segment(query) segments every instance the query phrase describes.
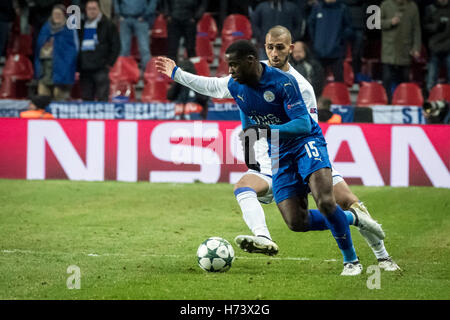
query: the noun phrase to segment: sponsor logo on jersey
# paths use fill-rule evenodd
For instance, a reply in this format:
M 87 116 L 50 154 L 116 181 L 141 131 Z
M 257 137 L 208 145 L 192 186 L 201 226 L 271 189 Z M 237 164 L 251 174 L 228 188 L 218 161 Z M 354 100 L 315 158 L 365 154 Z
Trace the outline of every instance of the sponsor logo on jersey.
M 287 105 L 287 109 L 289 110 L 293 107 L 297 105 L 301 104 L 301 101 L 298 101 L 298 102 L 291 104 Z
M 239 95 L 236 96 L 243 101 L 244 102 L 245 102 L 243 97 Z
M 317 112 L 317 108 L 315 107 L 311 107 L 313 108 L 310 108 L 309 112 L 312 113 L 316 114 Z
M 274 101 L 275 100 L 275 96 L 273 92 L 269 91 L 265 91 L 263 95 L 264 99 L 268 102 L 269 102 L 269 103 Z

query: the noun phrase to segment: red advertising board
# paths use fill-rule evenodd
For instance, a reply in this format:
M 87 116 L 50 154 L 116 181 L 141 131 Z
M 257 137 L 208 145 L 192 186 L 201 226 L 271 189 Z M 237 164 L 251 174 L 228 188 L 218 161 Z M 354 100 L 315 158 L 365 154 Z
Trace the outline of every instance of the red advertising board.
M 206 183 L 227 182 L 234 183 L 246 169 L 238 136 L 241 123 L 234 121 L 132 121 L 110 120 L 35 120 L 2 118 L 0 122 L 0 178 L 23 179 L 64 179 L 98 181 L 107 180 L 165 182 L 191 182 L 198 181 Z M 349 183 L 376 186 L 390 185 L 395 186 L 424 185 L 450 188 L 450 125 L 399 125 L 349 124 L 345 125 L 321 125 L 328 144 L 329 155 L 335 167 Z

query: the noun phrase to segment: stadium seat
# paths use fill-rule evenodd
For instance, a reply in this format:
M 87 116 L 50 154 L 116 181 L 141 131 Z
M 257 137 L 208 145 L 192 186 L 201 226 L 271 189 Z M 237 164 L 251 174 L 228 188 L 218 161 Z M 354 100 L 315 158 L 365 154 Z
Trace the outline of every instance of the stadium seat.
M 32 43 L 32 39 L 31 34 L 17 34 L 19 35 L 14 35 L 11 40 L 11 42 L 8 47 L 6 56 L 7 56 L 15 54 L 21 54 L 27 56 L 32 56 L 33 54 Z
M 112 101 L 124 101 L 121 99 L 126 99 L 128 103 L 129 102 L 133 102 L 136 100 L 135 89 L 133 84 L 125 81 L 119 81 L 117 82 L 111 82 L 110 85 L 109 100 Z
M 168 43 L 167 39 L 168 35 L 167 28 L 167 23 L 165 19 L 163 14 L 160 14 L 155 20 L 152 29 L 151 33 L 150 46 L 151 53 L 153 56 L 162 55 L 167 55 Z
M 147 83 L 147 82 L 156 80 L 157 81 L 166 81 L 166 82 L 170 80 L 170 78 L 165 75 L 158 72 L 156 68 L 156 62 L 157 56 L 153 56 L 149 61 L 146 66 L 146 68 L 144 74 L 144 82 Z
M 117 60 L 112 69 L 110 70 L 109 75 L 111 82 L 119 82 L 123 81 L 135 84 L 139 81 L 140 75 L 140 71 L 136 61 L 133 57 L 129 56 L 120 56 Z
M 204 58 L 200 57 L 194 57 L 189 60 L 193 63 L 196 70 L 196 72 L 198 75 L 210 77 L 210 70 L 208 62 Z
M 231 38 L 235 40 L 240 39 L 245 39 L 250 40 L 252 36 L 252 29 L 251 24 L 249 20 L 246 16 L 239 14 L 231 14 L 226 17 L 223 23 L 222 34 L 222 40 Z
M 351 104 L 350 95 L 348 91 L 347 86 L 345 83 L 337 82 L 331 82 L 326 85 L 321 96 L 329 98 L 332 102 L 333 104 L 342 105 L 349 105 Z
M 9 56 L 6 60 L 5 65 L 3 69 L 3 78 L 10 77 L 16 80 L 32 80 L 34 72 L 33 70 L 33 66 L 29 58 L 22 54 L 15 54 Z
M 422 106 L 424 101 L 422 93 L 420 87 L 415 83 L 402 83 L 398 85 L 393 94 L 392 105 L 397 105 L 418 106 Z
M 235 41 L 235 39 L 233 38 L 222 38 L 221 48 L 220 49 L 219 58 L 220 60 L 224 60 L 225 58 L 225 52 L 229 45 Z
M 168 37 L 167 28 L 167 24 L 166 19 L 165 19 L 163 14 L 159 14 L 157 18 L 155 20 L 152 28 L 151 35 L 152 38 L 166 38 Z
M 197 36 L 201 36 L 202 37 L 206 36 L 210 41 L 214 41 L 217 37 L 218 31 L 217 25 L 214 19 L 210 13 L 204 13 L 201 19 L 198 21 L 197 26 Z
M 142 93 L 141 97 L 141 101 L 144 102 L 167 102 L 167 92 L 169 88 L 170 84 L 170 82 L 168 81 L 152 79 L 152 80 L 145 83 Z
M 213 44 L 207 36 L 201 36 L 197 33 L 196 40 L 196 55 L 200 57 L 204 57 L 209 63 L 213 63 L 214 58 Z
M 0 88 L 0 99 L 26 99 L 28 96 L 28 89 L 27 85 L 28 81 L 23 80 L 19 80 L 11 78 L 2 78 L 2 80 Z
M 376 82 L 360 82 L 360 89 L 357 98 L 357 106 L 362 107 L 373 105 L 388 105 L 388 100 L 386 92 L 383 86 Z
M 430 91 L 428 100 L 431 101 L 445 100 L 449 102 L 450 102 L 450 84 L 437 84 Z
M 225 60 L 221 60 L 220 59 L 219 64 L 216 70 L 216 77 L 222 77 L 227 76 L 229 75 L 228 64 Z

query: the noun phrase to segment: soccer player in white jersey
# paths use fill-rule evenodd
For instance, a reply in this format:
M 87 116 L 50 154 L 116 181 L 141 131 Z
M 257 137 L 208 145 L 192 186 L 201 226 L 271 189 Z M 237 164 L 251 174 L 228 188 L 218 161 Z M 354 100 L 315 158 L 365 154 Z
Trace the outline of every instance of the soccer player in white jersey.
M 255 143 L 255 149 L 256 159 L 260 165 L 260 171 L 249 169 L 234 186 L 234 191 L 248 188 L 249 192 L 241 192 L 235 196 L 242 211 L 244 220 L 254 235 L 241 235 L 236 237 L 235 242 L 243 250 L 252 253 L 262 253 L 268 255 L 276 255 L 279 249 L 276 243 L 272 241 L 270 233 L 266 224 L 264 211 L 260 203 L 267 204 L 273 202 L 271 161 L 268 154 L 268 143 L 263 137 Z M 381 228 L 371 217 L 366 207 L 351 190 L 340 174 L 334 168 L 332 172 L 333 184 L 333 193 L 337 203 L 345 210 L 351 210 L 354 214 L 353 225 L 357 227 L 359 231 L 373 251 L 381 268 L 387 271 L 394 271 L 400 269 L 389 255 L 384 245 L 384 233 Z M 292 39 L 289 30 L 281 26 L 276 26 L 267 31 L 265 49 L 269 60 L 264 62 L 270 66 L 277 68 L 294 76 L 298 83 L 301 93 L 311 117 L 318 122 L 316 98 L 311 84 L 288 63 L 289 56 L 293 49 Z M 227 85 L 230 77 L 219 78 L 198 76 L 185 72 L 177 67 L 173 61 L 167 58 L 161 57 L 157 61 L 157 67 L 158 71 L 172 77 L 175 81 L 188 87 L 202 94 L 217 98 L 232 98 Z

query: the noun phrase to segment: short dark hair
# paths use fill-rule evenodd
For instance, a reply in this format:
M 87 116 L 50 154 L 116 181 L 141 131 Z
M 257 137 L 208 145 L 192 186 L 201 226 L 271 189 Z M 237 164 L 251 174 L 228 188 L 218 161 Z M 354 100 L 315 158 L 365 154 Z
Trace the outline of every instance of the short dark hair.
M 86 2 L 86 6 L 88 2 L 96 2 L 99 7 L 100 7 L 100 1 L 98 0 L 87 0 Z
M 226 50 L 225 54 L 230 54 L 235 53 L 237 58 L 241 58 L 246 57 L 249 55 L 253 55 L 258 60 L 259 60 L 258 56 L 258 52 L 256 48 L 250 41 L 241 39 L 243 40 L 238 40 L 232 43 Z

